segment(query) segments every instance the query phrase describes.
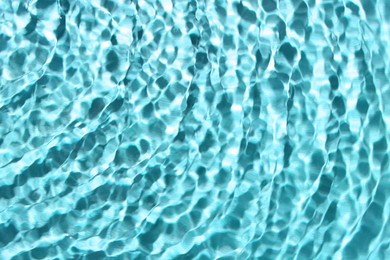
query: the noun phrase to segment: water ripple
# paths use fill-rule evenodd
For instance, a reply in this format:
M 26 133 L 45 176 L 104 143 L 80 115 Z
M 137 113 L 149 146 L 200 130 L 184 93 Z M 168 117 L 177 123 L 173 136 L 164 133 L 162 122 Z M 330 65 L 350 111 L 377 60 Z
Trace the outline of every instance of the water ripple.
M 0 259 L 362 259 L 385 259 L 390 257 L 389 200 L 390 183 L 388 150 L 390 114 L 389 56 L 390 38 L 390 6 L 387 0 L 367 1 L 262 0 L 252 1 L 104 0 L 100 1 L 50 0 L 0 1 Z

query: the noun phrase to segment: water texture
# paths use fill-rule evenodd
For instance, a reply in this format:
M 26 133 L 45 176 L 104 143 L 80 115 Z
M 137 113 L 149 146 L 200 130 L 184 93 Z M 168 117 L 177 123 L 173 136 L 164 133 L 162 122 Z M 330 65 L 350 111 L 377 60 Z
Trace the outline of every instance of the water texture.
M 22 1 L 0 0 L 0 259 L 327 259 L 390 259 L 390 171 L 389 167 L 390 111 L 390 0 L 266 0 L 251 1 L 209 0 L 36 0 Z

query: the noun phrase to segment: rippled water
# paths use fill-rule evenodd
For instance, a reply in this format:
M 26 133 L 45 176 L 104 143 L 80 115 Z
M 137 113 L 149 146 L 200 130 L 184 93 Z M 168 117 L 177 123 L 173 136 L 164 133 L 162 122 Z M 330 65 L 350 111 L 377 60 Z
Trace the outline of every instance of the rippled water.
M 388 144 L 390 139 L 390 2 L 386 0 L 264 0 L 260 1 L 194 0 L 44 0 L 16 1 L 0 0 L 0 259 L 386 259 L 390 259 L 390 178 Z

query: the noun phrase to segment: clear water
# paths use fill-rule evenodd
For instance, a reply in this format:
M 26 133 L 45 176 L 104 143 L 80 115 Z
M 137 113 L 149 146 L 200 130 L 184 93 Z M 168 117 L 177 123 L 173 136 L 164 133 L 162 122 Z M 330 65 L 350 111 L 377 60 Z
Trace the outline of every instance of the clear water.
M 390 114 L 390 2 L 386 0 L 265 0 L 259 1 L 195 0 L 117 0 L 44 0 L 16 1 L 0 0 L 0 259 L 355 259 L 390 259 L 390 172 L 389 168 Z

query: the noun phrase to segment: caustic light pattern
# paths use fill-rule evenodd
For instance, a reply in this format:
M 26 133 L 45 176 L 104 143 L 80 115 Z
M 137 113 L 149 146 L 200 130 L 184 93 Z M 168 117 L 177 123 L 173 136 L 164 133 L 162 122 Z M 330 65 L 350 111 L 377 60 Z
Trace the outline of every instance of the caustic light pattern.
M 44 0 L 16 1 L 0 0 L 0 259 L 330 259 L 390 259 L 390 170 L 389 166 L 390 114 L 390 1 L 382 0 Z

